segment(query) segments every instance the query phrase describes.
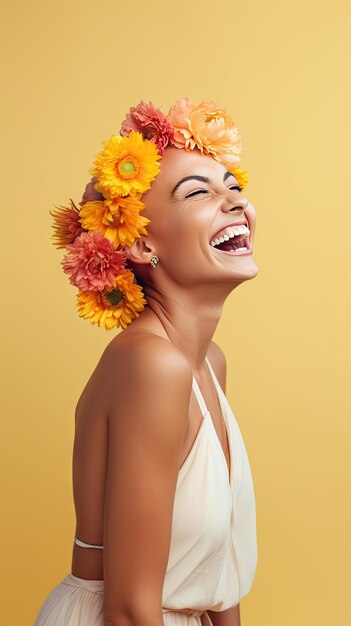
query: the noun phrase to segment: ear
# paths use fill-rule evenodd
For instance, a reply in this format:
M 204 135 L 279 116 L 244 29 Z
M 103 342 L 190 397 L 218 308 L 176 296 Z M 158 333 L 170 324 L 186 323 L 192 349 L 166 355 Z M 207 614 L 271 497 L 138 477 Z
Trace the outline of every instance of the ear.
M 140 237 L 141 238 L 136 238 L 132 246 L 124 248 L 127 253 L 127 258 L 131 261 L 136 264 L 149 264 L 154 253 L 154 252 L 146 243 L 144 239 Z

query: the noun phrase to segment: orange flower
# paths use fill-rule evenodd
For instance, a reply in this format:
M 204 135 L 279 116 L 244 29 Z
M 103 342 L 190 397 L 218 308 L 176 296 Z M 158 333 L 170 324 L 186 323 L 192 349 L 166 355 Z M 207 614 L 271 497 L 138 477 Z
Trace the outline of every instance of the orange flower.
M 116 249 L 119 245 L 126 246 L 131 246 L 136 239 L 143 235 L 147 235 L 146 225 L 151 221 L 139 214 L 146 206 L 140 201 L 141 193 L 134 196 L 110 198 L 108 197 L 103 201 L 93 201 L 85 203 L 81 208 L 80 213 L 80 221 L 83 227 L 90 232 L 97 230 L 105 237 L 112 241 Z
M 80 317 L 90 320 L 91 324 L 95 324 L 108 330 L 110 330 L 115 327 L 122 327 L 124 330 L 140 313 L 147 302 L 143 296 L 142 287 L 135 282 L 134 274 L 130 270 L 126 269 L 120 272 L 116 278 L 114 288 L 101 291 L 79 291 L 77 295 L 77 305 Z
M 242 138 L 238 128 L 230 117 L 215 103 L 211 101 L 203 101 L 194 104 L 188 97 L 176 101 L 169 111 L 168 118 L 174 129 L 174 136 L 172 142 L 176 147 L 186 149 L 187 151 L 197 148 L 204 154 L 209 154 L 228 167 L 236 167 L 241 163 L 240 155 L 242 151 Z
M 70 207 L 60 206 L 62 207 L 55 207 L 57 210 L 49 210 L 50 215 L 54 218 L 54 222 L 52 226 L 54 230 L 52 237 L 53 244 L 59 249 L 64 248 L 69 244 L 72 244 L 75 240 L 83 231 L 79 218 L 79 210 L 74 203 L 72 199 L 70 199 Z

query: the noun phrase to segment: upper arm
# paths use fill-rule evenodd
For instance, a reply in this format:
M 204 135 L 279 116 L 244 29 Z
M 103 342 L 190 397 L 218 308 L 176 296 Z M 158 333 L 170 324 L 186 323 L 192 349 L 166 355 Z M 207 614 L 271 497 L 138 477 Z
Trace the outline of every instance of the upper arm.
M 162 591 L 169 555 L 174 499 L 184 439 L 187 431 L 189 405 L 192 381 L 191 367 L 185 357 L 167 341 L 147 340 L 129 349 L 124 346 L 114 358 L 122 359 L 123 367 L 119 366 L 116 381 L 111 377 L 109 416 L 109 442 L 104 514 L 104 609 L 106 614 L 123 611 L 138 616 L 135 612 L 141 610 L 143 614 L 162 610 Z
M 209 359 L 214 370 L 217 378 L 225 394 L 226 392 L 226 381 L 227 369 L 226 358 L 221 348 L 213 341 L 211 340 L 208 353 Z

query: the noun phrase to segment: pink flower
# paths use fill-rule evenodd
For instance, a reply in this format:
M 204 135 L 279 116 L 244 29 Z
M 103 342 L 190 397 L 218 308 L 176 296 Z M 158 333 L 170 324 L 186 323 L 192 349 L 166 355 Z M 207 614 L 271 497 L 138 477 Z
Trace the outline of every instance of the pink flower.
M 101 201 L 105 200 L 103 194 L 95 190 L 94 185 L 98 182 L 98 178 L 97 177 L 93 177 L 90 182 L 86 185 L 84 193 L 81 200 L 80 205 L 81 206 L 86 203 L 89 202 L 97 200 Z
M 169 112 L 168 118 L 174 129 L 174 134 L 172 142 L 177 148 L 182 148 L 188 151 L 197 148 L 204 154 L 209 154 L 228 167 L 237 167 L 241 160 L 240 155 L 242 151 L 242 138 L 238 128 L 230 117 L 215 103 L 211 101 L 203 101 L 194 104 L 188 96 L 188 98 L 178 99 Z
M 66 246 L 70 250 L 65 256 L 62 261 L 63 271 L 70 276 L 70 283 L 74 285 L 83 291 L 101 291 L 106 288 L 112 288 L 115 283 L 115 279 L 121 270 L 125 268 L 126 251 L 115 250 L 114 245 L 97 230 L 90 234 L 85 232 L 78 237 L 73 244 Z
M 153 105 L 151 101 L 147 104 L 141 100 L 137 106 L 131 108 L 121 126 L 120 133 L 123 136 L 128 136 L 131 130 L 134 130 L 141 133 L 144 139 L 150 140 L 155 143 L 161 156 L 163 155 L 166 147 L 173 137 L 173 130 L 167 118 L 161 110 Z

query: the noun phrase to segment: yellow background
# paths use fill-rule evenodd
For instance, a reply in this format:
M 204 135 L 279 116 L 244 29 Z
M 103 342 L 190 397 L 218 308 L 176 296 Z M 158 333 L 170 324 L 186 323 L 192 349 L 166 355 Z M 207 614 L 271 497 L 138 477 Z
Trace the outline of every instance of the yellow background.
M 2 344 L 3 361 L 2 442 L 1 586 L 3 593 L 1 622 L 29 626 L 47 594 L 70 570 L 74 517 L 71 483 L 74 404 L 112 334 L 79 319 L 75 309 L 75 291 L 60 268 L 61 253 L 50 244 L 51 222 L 48 210 L 72 198 L 79 203 L 94 156 L 112 132 L 116 132 L 127 110 L 141 99 L 151 99 L 166 112 L 177 97 L 216 99 L 236 119 L 244 139 L 243 165 L 252 177 L 245 193 L 258 213 L 254 256 L 260 273 L 230 295 L 214 338 L 226 352 L 228 367 L 227 395 L 242 430 L 251 463 L 256 492 L 259 560 L 253 587 L 241 604 L 242 626 L 349 626 L 350 552 L 350 262 L 350 3 L 346 1 L 212 1 L 143 2 L 14 0 L 2 10 L 2 174 L 1 251 L 3 255 Z

